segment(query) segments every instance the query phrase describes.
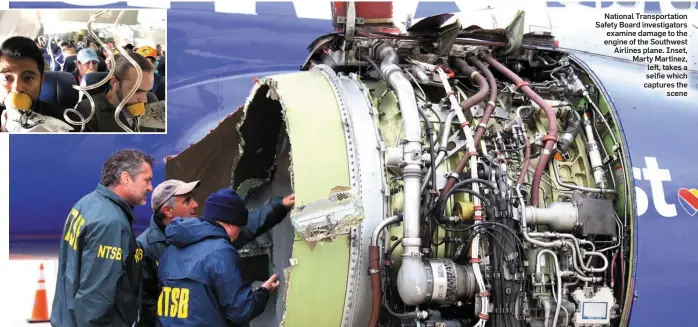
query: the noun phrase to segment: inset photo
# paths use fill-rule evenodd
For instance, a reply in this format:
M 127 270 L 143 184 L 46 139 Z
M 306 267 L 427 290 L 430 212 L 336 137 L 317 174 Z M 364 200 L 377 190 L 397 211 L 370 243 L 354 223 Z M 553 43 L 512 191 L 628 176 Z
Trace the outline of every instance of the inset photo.
M 56 9 L 34 10 L 0 10 L 0 132 L 19 133 L 166 133 L 166 71 L 165 67 L 167 46 L 166 27 L 167 10 L 163 9 L 121 10 L 76 10 Z

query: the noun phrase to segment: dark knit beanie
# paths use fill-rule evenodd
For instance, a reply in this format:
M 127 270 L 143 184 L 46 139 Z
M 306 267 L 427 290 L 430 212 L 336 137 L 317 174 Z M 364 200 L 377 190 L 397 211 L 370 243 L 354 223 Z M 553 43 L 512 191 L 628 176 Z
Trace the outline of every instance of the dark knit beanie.
M 210 195 L 206 201 L 203 213 L 202 218 L 206 220 L 213 220 L 222 222 L 241 227 L 246 226 L 248 219 L 248 211 L 242 199 L 235 190 L 228 188 L 224 188 Z

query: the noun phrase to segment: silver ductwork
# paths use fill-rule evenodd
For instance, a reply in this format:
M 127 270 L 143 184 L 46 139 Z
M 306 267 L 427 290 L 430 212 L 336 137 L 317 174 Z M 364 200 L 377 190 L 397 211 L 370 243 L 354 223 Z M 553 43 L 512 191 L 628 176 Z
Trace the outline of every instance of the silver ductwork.
M 402 250 L 403 262 L 398 274 L 397 283 L 398 291 L 404 303 L 408 305 L 417 305 L 424 302 L 428 297 L 427 289 L 429 278 L 426 267 L 421 258 L 420 247 L 421 243 L 420 234 L 420 208 L 422 169 L 422 147 L 420 118 L 413 88 L 410 82 L 399 66 L 399 58 L 395 49 L 386 44 L 381 44 L 375 49 L 376 57 L 380 62 L 379 67 L 383 76 L 396 95 L 404 124 L 405 128 L 405 137 L 403 151 L 404 209 Z
M 551 229 L 558 232 L 572 232 L 578 224 L 578 211 L 575 204 L 571 202 L 552 202 L 547 208 L 531 207 L 526 207 L 525 219 L 527 224 L 540 225 L 547 225 Z
M 578 193 L 574 193 L 571 202 L 553 202 L 546 208 L 533 207 L 529 206 L 524 208 L 525 223 L 533 225 L 546 225 L 550 230 L 561 233 L 579 232 L 583 235 L 603 235 L 612 236 L 616 234 L 615 216 L 612 211 L 613 207 L 612 201 L 604 199 L 597 199 L 593 197 L 585 197 Z

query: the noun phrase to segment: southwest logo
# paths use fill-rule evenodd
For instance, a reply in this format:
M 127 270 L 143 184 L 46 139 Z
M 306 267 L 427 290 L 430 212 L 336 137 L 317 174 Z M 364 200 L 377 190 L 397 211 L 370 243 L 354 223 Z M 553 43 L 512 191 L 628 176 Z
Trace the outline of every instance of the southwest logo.
M 684 209 L 689 215 L 694 216 L 698 211 L 698 189 L 691 189 L 681 188 L 678 192 L 678 196 L 679 202 Z

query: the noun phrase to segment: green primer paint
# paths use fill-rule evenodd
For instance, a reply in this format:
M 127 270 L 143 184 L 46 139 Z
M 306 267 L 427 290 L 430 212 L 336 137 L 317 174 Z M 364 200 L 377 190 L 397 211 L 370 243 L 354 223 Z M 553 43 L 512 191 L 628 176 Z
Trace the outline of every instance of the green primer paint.
M 282 105 L 291 144 L 292 177 L 297 206 L 327 198 L 333 188 L 349 186 L 348 158 L 339 107 L 333 91 L 329 83 L 323 75 L 317 72 L 298 72 L 296 73 L 271 76 L 259 82 L 271 85 Z M 288 327 L 329 326 L 339 326 L 341 321 L 347 282 L 349 254 L 348 235 L 342 235 L 328 243 L 316 245 L 313 249 L 303 240 L 296 235 L 292 255 L 295 265 L 291 267 L 286 302 L 286 313 L 282 325 Z M 308 124 L 309 118 L 313 121 L 313 125 Z

